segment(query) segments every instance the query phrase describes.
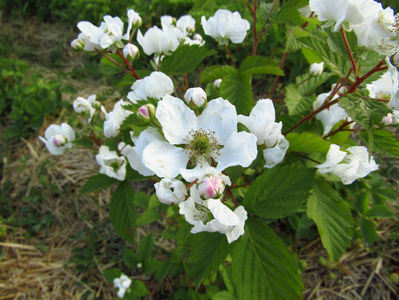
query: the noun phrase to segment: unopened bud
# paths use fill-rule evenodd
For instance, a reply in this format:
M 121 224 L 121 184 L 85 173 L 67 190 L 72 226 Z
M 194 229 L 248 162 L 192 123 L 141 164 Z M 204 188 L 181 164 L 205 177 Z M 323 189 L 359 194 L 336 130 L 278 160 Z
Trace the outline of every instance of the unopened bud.
M 145 104 L 138 108 L 137 114 L 140 118 L 148 120 L 152 119 L 155 115 L 155 108 L 153 104 Z
M 193 40 L 196 40 L 202 43 L 203 41 L 203 37 L 199 34 L 197 33 L 193 35 Z
M 390 113 L 388 113 L 386 117 L 385 115 L 382 119 L 382 123 L 386 125 L 390 125 L 393 121 L 393 115 Z
M 198 185 L 198 191 L 201 197 L 205 199 L 211 199 L 209 198 L 215 199 L 220 198 L 224 191 L 225 185 L 225 183 L 220 175 L 212 175 L 204 178 Z
M 314 63 L 310 66 L 309 73 L 312 75 L 321 75 L 323 72 L 324 66 L 324 62 L 320 62 L 322 63 Z
M 67 140 L 64 136 L 60 134 L 56 134 L 53 139 L 53 142 L 55 146 L 60 147 L 64 146 L 66 144 Z
M 187 104 L 193 104 L 198 107 L 202 107 L 206 102 L 207 100 L 207 96 L 205 91 L 201 88 L 197 87 L 198 88 L 191 88 L 187 90 L 184 96 L 184 98 Z
M 77 50 L 81 50 L 84 48 L 84 44 L 83 41 L 82 41 L 78 39 L 74 39 L 71 43 L 72 44 L 70 44 L 73 49 Z
M 215 88 L 219 88 L 222 81 L 222 79 L 218 78 L 220 79 L 216 79 L 214 82 L 214 86 Z
M 124 57 L 130 60 L 133 60 L 139 56 L 139 51 L 138 47 L 130 43 L 128 43 L 123 49 L 123 53 Z

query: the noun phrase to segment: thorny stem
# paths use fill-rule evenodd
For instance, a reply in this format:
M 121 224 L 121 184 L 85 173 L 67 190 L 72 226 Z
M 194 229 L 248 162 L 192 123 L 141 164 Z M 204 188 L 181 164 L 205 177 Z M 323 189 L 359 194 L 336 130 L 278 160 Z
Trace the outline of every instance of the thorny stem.
M 332 136 L 339 132 L 344 130 L 344 128 L 354 122 L 355 121 L 347 121 L 349 120 L 346 121 L 340 125 L 337 129 L 324 136 L 323 139 L 327 139 L 327 138 Z
M 232 62 L 233 65 L 236 69 L 237 67 L 236 63 L 235 61 L 230 50 L 227 45 L 226 43 L 225 45 L 225 49 L 227 54 Z
M 140 79 L 140 77 L 135 71 L 131 63 L 125 58 L 123 54 L 120 50 L 119 48 L 116 53 L 123 59 L 124 63 L 130 71 L 132 74 L 136 79 Z
M 338 83 L 331 93 L 322 106 L 317 109 L 313 111 L 307 116 L 304 117 L 291 128 L 287 131 L 283 133 L 285 135 L 291 132 L 306 121 L 311 119 L 317 114 L 323 110 L 338 102 L 340 98 L 351 93 L 356 90 L 356 89 L 363 81 L 376 72 L 380 71 L 385 68 L 381 68 L 385 61 L 383 58 L 379 63 L 371 69 L 371 70 L 361 77 L 357 77 L 355 82 L 350 86 L 346 92 L 334 100 L 329 102 L 339 90 L 345 84 L 353 70 L 352 68 L 347 75 L 338 86 Z
M 356 77 L 357 78 L 358 78 L 358 74 L 355 61 L 349 44 L 347 38 L 346 34 L 342 26 L 340 31 L 346 47 L 348 53 L 351 61 L 352 67 L 352 69 Z

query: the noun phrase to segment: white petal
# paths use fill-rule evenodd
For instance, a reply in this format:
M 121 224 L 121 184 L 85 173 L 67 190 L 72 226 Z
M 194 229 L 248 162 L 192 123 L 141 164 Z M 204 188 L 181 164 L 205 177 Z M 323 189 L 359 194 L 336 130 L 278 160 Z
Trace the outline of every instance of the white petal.
M 237 132 L 237 114 L 235 106 L 228 101 L 221 98 L 217 98 L 209 102 L 206 107 L 202 113 L 198 118 L 198 127 L 206 130 L 215 131 L 215 135 L 217 140 L 219 144 L 224 145 L 226 141 L 232 134 Z
M 183 101 L 175 97 L 167 95 L 158 104 L 156 111 L 156 117 L 161 124 L 164 135 L 167 140 L 172 144 L 185 144 L 184 140 L 187 136 L 191 130 L 197 130 L 197 118 L 192 110 L 187 107 Z
M 231 135 L 228 139 L 223 149 L 220 150 L 220 157 L 217 158 L 218 163 L 217 170 L 221 172 L 228 167 L 233 166 L 240 165 L 244 167 L 248 167 L 256 158 L 257 154 L 256 136 L 250 133 L 244 132 L 239 132 Z
M 281 135 L 278 142 L 274 147 L 263 150 L 264 160 L 265 158 L 265 163 L 264 167 L 268 168 L 272 168 L 283 160 L 287 151 L 289 144 L 288 140 L 282 135 Z
M 186 168 L 189 159 L 188 157 L 182 148 L 175 147 L 167 142 L 158 141 L 154 141 L 145 148 L 143 152 L 143 161 L 146 167 L 153 171 L 157 176 L 162 177 L 170 177 L 174 178 L 178 175 L 181 169 Z
M 240 224 L 240 220 L 237 215 L 235 215 L 233 211 L 225 205 L 218 199 L 211 199 L 204 201 L 211 212 L 217 221 L 226 226 L 231 226 L 238 225 Z

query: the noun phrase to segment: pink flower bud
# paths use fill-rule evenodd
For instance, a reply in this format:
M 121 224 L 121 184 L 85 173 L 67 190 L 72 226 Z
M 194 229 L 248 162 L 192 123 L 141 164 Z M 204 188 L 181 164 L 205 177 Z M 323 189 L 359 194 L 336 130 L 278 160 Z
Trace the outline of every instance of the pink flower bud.
M 393 121 L 393 115 L 390 113 L 388 113 L 388 115 L 383 117 L 382 122 L 382 123 L 386 125 L 390 125 Z
M 141 105 L 143 106 L 139 107 L 137 114 L 139 117 L 144 119 L 149 120 L 154 117 L 155 113 L 155 109 L 154 105 L 150 104 L 145 104 L 147 105 Z
M 134 60 L 139 55 L 139 51 L 138 47 L 130 43 L 128 43 L 123 49 L 123 53 L 124 57 L 130 60 Z
M 204 178 L 198 185 L 198 191 L 202 198 L 207 199 L 211 199 L 209 198 L 215 199 L 219 198 L 222 194 L 224 190 L 225 186 L 225 182 L 222 180 L 221 176 L 216 175 L 212 175 Z
M 64 136 L 60 134 L 56 134 L 53 139 L 53 142 L 55 146 L 60 147 L 64 146 L 66 144 L 67 140 Z

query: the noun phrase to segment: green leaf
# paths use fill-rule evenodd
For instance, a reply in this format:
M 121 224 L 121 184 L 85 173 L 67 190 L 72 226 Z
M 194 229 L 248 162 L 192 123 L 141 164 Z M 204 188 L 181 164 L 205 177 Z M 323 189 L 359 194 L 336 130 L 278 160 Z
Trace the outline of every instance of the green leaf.
M 196 45 L 188 46 L 190 45 L 182 45 L 175 51 L 170 56 L 166 56 L 162 61 L 161 66 L 161 71 L 169 75 L 182 75 L 193 72 L 198 66 L 202 61 L 206 57 L 216 54 L 216 51 L 212 50 L 208 50 L 207 48 Z
M 107 176 L 103 174 L 96 174 L 88 179 L 87 181 L 81 189 L 79 193 L 80 195 L 91 192 L 98 191 L 105 189 L 119 182 L 118 180 Z
M 312 97 L 304 97 L 297 86 L 293 84 L 289 84 L 288 86 L 287 84 L 286 91 L 285 102 L 287 106 L 289 115 L 297 115 L 305 112 L 311 109 L 314 101 L 315 99 Z
M 243 200 L 245 206 L 248 211 L 257 215 L 267 218 L 279 218 L 287 216 L 297 211 L 301 208 L 308 197 L 309 192 L 311 188 L 315 171 L 311 169 L 288 166 L 266 169 L 263 174 L 257 178 L 247 191 Z
M 376 231 L 376 226 L 375 222 L 372 221 L 365 218 L 361 217 L 359 222 L 360 230 L 363 236 L 363 237 L 369 245 L 373 244 L 377 239 L 378 241 L 378 235 Z
M 224 262 L 229 249 L 225 235 L 217 233 L 202 232 L 194 235 L 190 235 L 189 245 L 191 245 L 190 253 L 186 260 L 187 266 L 187 273 L 191 275 L 194 280 L 194 284 L 198 286 L 203 279 L 218 268 L 220 264 Z
M 138 250 L 139 259 L 141 259 L 141 261 L 146 261 L 151 255 L 153 248 L 154 245 L 153 244 L 152 234 L 149 234 L 140 241 L 140 244 Z
M 309 37 L 299 38 L 302 46 L 309 48 L 315 53 L 320 56 L 321 59 L 331 71 L 333 73 L 341 77 L 345 77 L 350 69 L 351 67 L 349 59 L 344 55 L 333 51 L 325 40 L 328 39 L 320 34 L 319 36 L 314 35 Z
M 147 295 L 150 294 L 150 293 L 143 282 L 139 280 L 134 280 L 130 289 L 134 295 L 142 297 Z
M 122 255 L 123 261 L 125 265 L 129 268 L 133 270 L 136 270 L 137 268 L 137 264 L 141 262 L 138 258 L 136 254 L 131 250 L 125 247 L 123 250 Z
M 302 133 L 289 133 L 286 137 L 290 144 L 288 150 L 294 152 L 298 152 L 313 153 L 311 152 L 327 153 L 329 149 L 330 144 L 320 136 L 307 132 Z
M 266 74 L 284 76 L 284 72 L 277 66 L 268 65 L 269 60 L 265 57 L 259 56 L 248 56 L 241 64 L 239 68 L 239 72 L 243 74 L 248 74 L 255 75 Z
M 135 241 L 134 240 L 136 221 L 136 210 L 134 201 L 135 193 L 131 186 L 129 182 L 121 182 L 113 194 L 111 200 L 109 213 L 111 222 L 114 228 L 116 233 L 121 237 L 131 242 Z
M 240 238 L 232 252 L 232 266 L 233 278 L 239 299 L 252 300 L 266 299 L 271 300 L 280 300 L 285 299 L 289 300 L 302 299 L 302 293 L 303 287 L 296 260 L 291 256 L 286 247 L 280 239 L 268 226 L 258 219 L 249 218 L 246 223 L 244 236 Z
M 373 148 L 378 151 L 387 154 L 391 155 L 397 158 L 399 158 L 399 142 L 393 134 L 386 130 L 374 130 L 374 135 Z M 363 141 L 368 142 L 368 136 L 365 132 L 361 132 L 360 136 Z
M 390 110 L 385 104 L 375 100 L 367 99 L 363 99 L 358 95 L 348 95 L 340 99 L 339 104 L 347 113 L 352 119 L 362 126 L 368 128 L 375 124 L 380 123 L 381 119 L 388 114 Z
M 212 82 L 216 80 L 224 77 L 228 75 L 232 75 L 236 74 L 237 70 L 232 66 L 225 65 L 221 66 L 209 66 L 207 67 L 201 72 L 200 77 L 200 82 L 203 83 L 208 82 Z
M 391 209 L 385 205 L 383 204 L 377 204 L 379 205 L 375 205 L 366 212 L 365 215 L 370 217 L 381 218 L 391 218 L 395 216 Z
M 214 300 L 233 300 L 237 299 L 235 297 L 230 291 L 224 290 L 225 291 L 220 291 L 214 294 L 211 299 Z
M 77 139 L 73 141 L 73 144 L 76 145 L 89 148 L 93 147 L 94 143 L 93 139 L 92 139 L 88 137 L 82 137 L 84 138 Z
M 334 75 L 330 73 L 325 72 L 320 75 L 316 75 L 311 76 L 310 74 L 304 74 L 296 78 L 296 82 L 298 86 L 298 89 L 301 95 L 306 96 L 308 96 L 312 94 L 316 89 Z
M 116 268 L 111 268 L 113 269 L 109 269 L 103 270 L 103 274 L 105 278 L 108 282 L 113 282 L 114 279 L 120 277 L 121 273 L 122 273 L 120 269 Z
M 326 183 L 321 181 L 317 181 L 314 186 L 313 193 L 308 199 L 307 208 L 307 214 L 316 224 L 324 247 L 327 251 L 331 259 L 337 261 L 349 245 L 352 237 L 353 221 L 349 206 L 343 201 L 339 194 Z
M 236 106 L 239 113 L 248 114 L 251 110 L 254 105 L 253 96 L 252 90 L 250 82 L 250 75 L 244 75 L 236 71 L 234 75 L 231 74 L 223 77 L 222 82 L 220 86 L 220 93 L 221 97 L 228 100 Z
M 285 52 L 293 52 L 301 49 L 303 45 L 299 38 L 305 38 L 311 36 L 311 34 L 305 31 L 297 26 L 289 28 L 287 35 L 285 50 Z M 318 59 L 319 62 L 322 59 Z

